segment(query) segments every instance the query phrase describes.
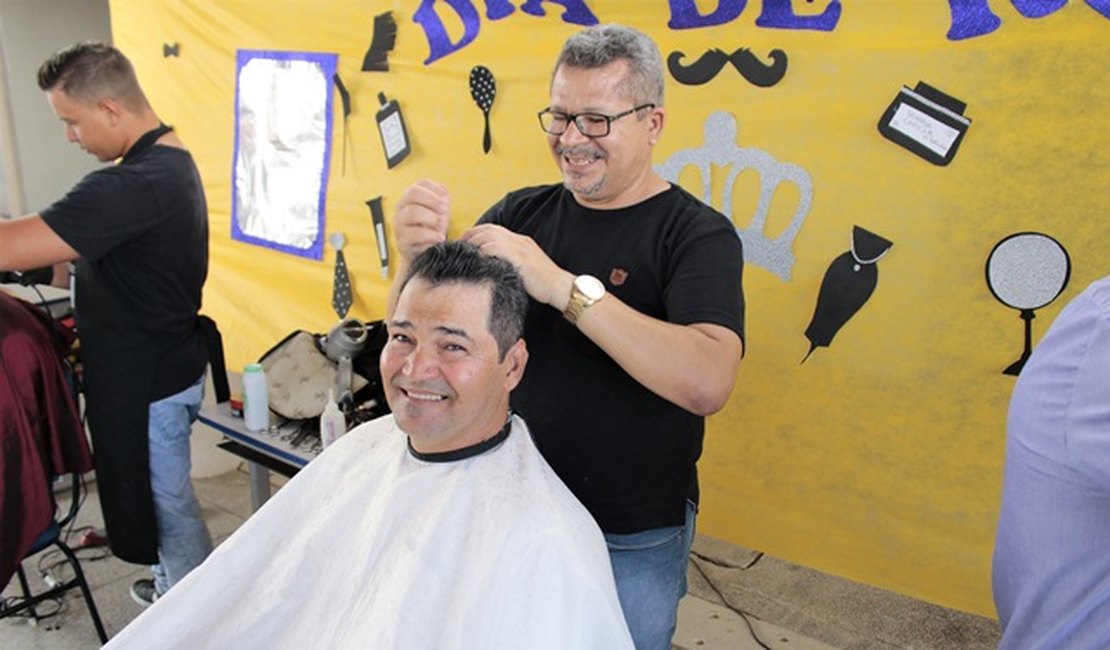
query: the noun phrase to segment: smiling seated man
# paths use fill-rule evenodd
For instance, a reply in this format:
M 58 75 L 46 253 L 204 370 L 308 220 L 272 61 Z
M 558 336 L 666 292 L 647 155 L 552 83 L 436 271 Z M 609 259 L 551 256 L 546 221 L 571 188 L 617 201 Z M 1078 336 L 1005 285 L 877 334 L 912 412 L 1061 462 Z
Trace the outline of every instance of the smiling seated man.
M 447 242 L 431 247 L 413 262 L 388 325 L 389 339 L 379 361 L 392 414 L 354 428 L 310 463 L 199 567 L 111 641 L 110 648 L 335 648 L 476 649 L 617 649 L 633 647 L 617 597 L 604 539 L 597 525 L 541 457 L 523 420 L 509 411 L 509 394 L 521 379 L 529 355 L 521 335 L 528 302 L 522 280 L 507 261 L 481 255 L 473 244 Z

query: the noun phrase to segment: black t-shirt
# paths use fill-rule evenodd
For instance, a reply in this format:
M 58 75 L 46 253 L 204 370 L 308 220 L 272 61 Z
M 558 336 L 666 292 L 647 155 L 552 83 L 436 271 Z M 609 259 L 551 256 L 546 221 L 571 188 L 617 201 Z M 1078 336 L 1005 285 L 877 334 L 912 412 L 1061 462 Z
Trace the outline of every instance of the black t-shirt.
M 648 391 L 553 308 L 532 301 L 524 333 L 531 356 L 522 383 L 512 392 L 512 407 L 525 418 L 545 458 L 607 533 L 629 533 L 683 523 L 686 498 L 698 496 L 695 464 L 702 451 L 705 420 Z M 480 219 L 532 237 L 557 265 L 575 274 L 589 274 L 601 279 L 609 292 L 634 309 L 649 316 L 677 324 L 710 323 L 727 327 L 743 337 L 744 309 L 741 242 L 733 225 L 725 217 L 676 186 L 631 207 L 614 210 L 594 210 L 581 206 L 561 184 L 522 189 L 506 196 Z
M 76 316 L 87 380 L 94 382 L 104 378 L 121 379 L 119 368 L 138 356 L 157 358 L 150 402 L 179 392 L 201 376 L 208 358 L 196 325 L 208 263 L 207 207 L 199 175 L 190 153 L 180 148 L 154 145 L 128 156 L 122 163 L 91 172 L 64 197 L 40 213 L 46 223 L 81 256 L 76 265 Z

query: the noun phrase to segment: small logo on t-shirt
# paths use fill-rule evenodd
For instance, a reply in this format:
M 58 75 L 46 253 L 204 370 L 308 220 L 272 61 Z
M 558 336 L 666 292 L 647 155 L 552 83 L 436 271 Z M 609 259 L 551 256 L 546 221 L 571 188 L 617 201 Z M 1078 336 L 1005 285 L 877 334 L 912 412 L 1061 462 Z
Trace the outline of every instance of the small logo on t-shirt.
M 627 270 L 615 266 L 611 271 L 609 279 L 610 284 L 614 286 L 622 286 L 627 279 L 629 274 Z

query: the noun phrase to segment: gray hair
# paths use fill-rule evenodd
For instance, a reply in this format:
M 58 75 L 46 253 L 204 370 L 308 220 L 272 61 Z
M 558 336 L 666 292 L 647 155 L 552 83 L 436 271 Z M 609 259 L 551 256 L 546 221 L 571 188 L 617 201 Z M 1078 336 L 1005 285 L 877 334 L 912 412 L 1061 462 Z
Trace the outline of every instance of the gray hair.
M 88 41 L 69 46 L 55 53 L 40 66 L 37 75 L 37 82 L 42 91 L 57 90 L 80 102 L 89 102 L 108 97 L 117 100 L 130 110 L 137 111 L 149 105 L 140 86 L 132 64 L 119 50 L 107 43 Z
M 628 60 L 629 70 L 621 91 L 635 103 L 651 103 L 662 107 L 664 96 L 664 77 L 662 59 L 658 46 L 649 36 L 633 28 L 616 24 L 604 24 L 588 27 L 570 36 L 565 43 L 557 59 L 554 70 L 558 70 L 561 65 L 578 68 L 599 68 L 618 60 Z
M 441 242 L 427 249 L 413 260 L 407 275 L 402 281 L 401 292 L 413 278 L 421 278 L 433 286 L 455 283 L 489 286 L 491 293 L 490 312 L 487 319 L 488 328 L 497 343 L 500 360 L 504 360 L 506 352 L 522 337 L 529 300 L 522 278 L 512 264 L 500 258 L 482 254 L 474 244 L 457 240 Z

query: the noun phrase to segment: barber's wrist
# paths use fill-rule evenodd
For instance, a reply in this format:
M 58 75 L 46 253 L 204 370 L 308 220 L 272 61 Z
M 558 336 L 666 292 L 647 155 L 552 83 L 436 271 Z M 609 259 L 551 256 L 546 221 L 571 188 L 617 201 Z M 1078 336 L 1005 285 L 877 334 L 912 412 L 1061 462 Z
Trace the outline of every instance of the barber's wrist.
M 596 277 L 589 275 L 574 276 L 568 298 L 567 303 L 562 312 L 564 318 L 569 322 L 577 326 L 579 319 L 589 310 L 608 295 L 603 283 Z
M 545 302 L 552 307 L 562 313 L 566 308 L 569 303 L 573 289 L 574 278 L 577 276 L 561 269 L 556 279 L 551 283 L 549 294 Z

